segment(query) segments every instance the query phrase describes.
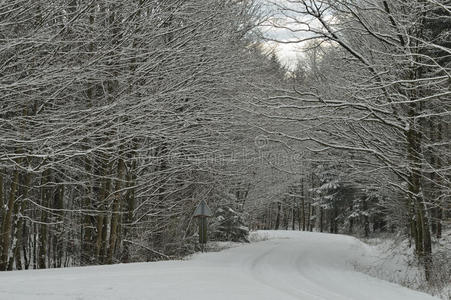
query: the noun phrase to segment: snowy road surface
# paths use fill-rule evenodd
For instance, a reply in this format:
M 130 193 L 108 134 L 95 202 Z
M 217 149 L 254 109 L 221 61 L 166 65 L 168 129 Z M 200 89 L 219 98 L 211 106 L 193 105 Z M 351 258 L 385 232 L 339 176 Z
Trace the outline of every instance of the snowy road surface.
M 201 254 L 195 255 L 191 260 L 72 268 L 60 269 L 5 272 L 0 273 L 0 300 L 29 299 L 63 300 L 68 299 L 145 299 L 216 300 L 225 299 L 229 300 L 248 299 L 288 300 L 293 299 L 322 300 L 425 300 L 437 298 L 355 272 L 349 262 L 351 259 L 364 265 L 368 259 L 367 247 L 356 239 L 346 236 L 304 232 L 272 231 L 259 233 L 269 236 L 268 240 L 258 242 L 214 253 Z

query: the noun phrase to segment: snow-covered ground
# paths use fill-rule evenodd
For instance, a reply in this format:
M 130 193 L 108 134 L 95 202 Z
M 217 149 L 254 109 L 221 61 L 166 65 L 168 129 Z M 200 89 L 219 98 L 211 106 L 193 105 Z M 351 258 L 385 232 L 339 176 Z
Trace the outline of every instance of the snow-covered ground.
M 257 233 L 267 239 L 262 241 L 225 250 L 221 252 L 198 254 L 185 261 L 173 261 L 60 269 L 7 272 L 0 273 L 0 299 L 10 300 L 19 299 L 79 299 L 174 299 L 195 300 L 244 299 L 257 299 L 280 300 L 287 299 L 326 300 L 425 300 L 437 298 L 359 273 L 354 271 L 353 264 L 358 263 L 365 266 L 370 259 L 369 247 L 353 237 L 318 233 L 285 231 L 265 231 Z

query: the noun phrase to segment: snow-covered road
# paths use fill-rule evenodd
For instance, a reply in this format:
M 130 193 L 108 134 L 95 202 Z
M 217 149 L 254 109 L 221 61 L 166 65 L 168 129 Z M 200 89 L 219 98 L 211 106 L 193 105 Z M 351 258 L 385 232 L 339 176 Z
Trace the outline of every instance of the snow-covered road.
M 255 299 L 282 300 L 286 299 L 325 300 L 431 300 L 437 298 L 355 272 L 350 262 L 367 263 L 369 259 L 367 247 L 356 239 L 348 236 L 303 232 L 279 231 L 271 231 L 258 233 L 268 236 L 267 240 L 214 253 L 198 254 L 185 261 L 174 261 L 46 270 L 6 272 L 0 273 L 0 300 L 29 299 L 63 300 L 68 299 L 140 299 L 221 300 Z

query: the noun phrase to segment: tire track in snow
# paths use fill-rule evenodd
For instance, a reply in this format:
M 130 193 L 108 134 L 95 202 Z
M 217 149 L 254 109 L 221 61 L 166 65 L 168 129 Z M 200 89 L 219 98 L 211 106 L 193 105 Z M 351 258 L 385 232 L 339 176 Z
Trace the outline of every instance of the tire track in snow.
M 315 291 L 320 291 L 324 294 L 325 290 L 323 286 L 312 280 L 307 276 L 305 276 L 306 270 L 311 268 L 310 263 L 300 268 L 306 254 L 303 250 L 296 246 L 291 239 L 284 238 L 271 241 L 275 245 L 266 251 L 252 259 L 250 265 L 250 272 L 253 278 L 263 284 L 288 295 L 292 299 L 321 300 L 348 300 L 342 296 L 331 291 L 327 291 L 327 298 Z

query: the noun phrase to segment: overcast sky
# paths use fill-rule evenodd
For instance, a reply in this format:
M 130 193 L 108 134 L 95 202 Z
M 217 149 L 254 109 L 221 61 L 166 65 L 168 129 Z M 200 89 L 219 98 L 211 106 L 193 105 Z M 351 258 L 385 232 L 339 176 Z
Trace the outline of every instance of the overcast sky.
M 293 19 L 288 16 L 286 11 L 283 15 L 274 5 L 275 2 L 285 5 L 291 5 L 283 0 L 260 0 L 265 14 L 269 14 L 270 16 L 269 21 L 261 28 L 266 37 L 283 42 L 292 41 L 300 41 L 297 43 L 280 43 L 273 41 L 266 41 L 265 43 L 269 49 L 275 49 L 281 63 L 292 69 L 295 65 L 297 60 L 303 56 L 303 50 L 305 47 L 305 42 L 301 42 L 302 39 L 313 36 L 312 34 L 305 32 L 300 32 L 294 33 L 288 30 L 281 28 L 276 28 L 270 24 L 275 23 L 287 26 L 293 28 L 306 30 L 308 26 L 300 24 L 294 24 Z M 298 13 L 290 15 L 302 22 L 309 23 L 310 27 L 317 23 L 308 17 L 303 16 Z M 296 5 L 292 8 L 296 9 Z

